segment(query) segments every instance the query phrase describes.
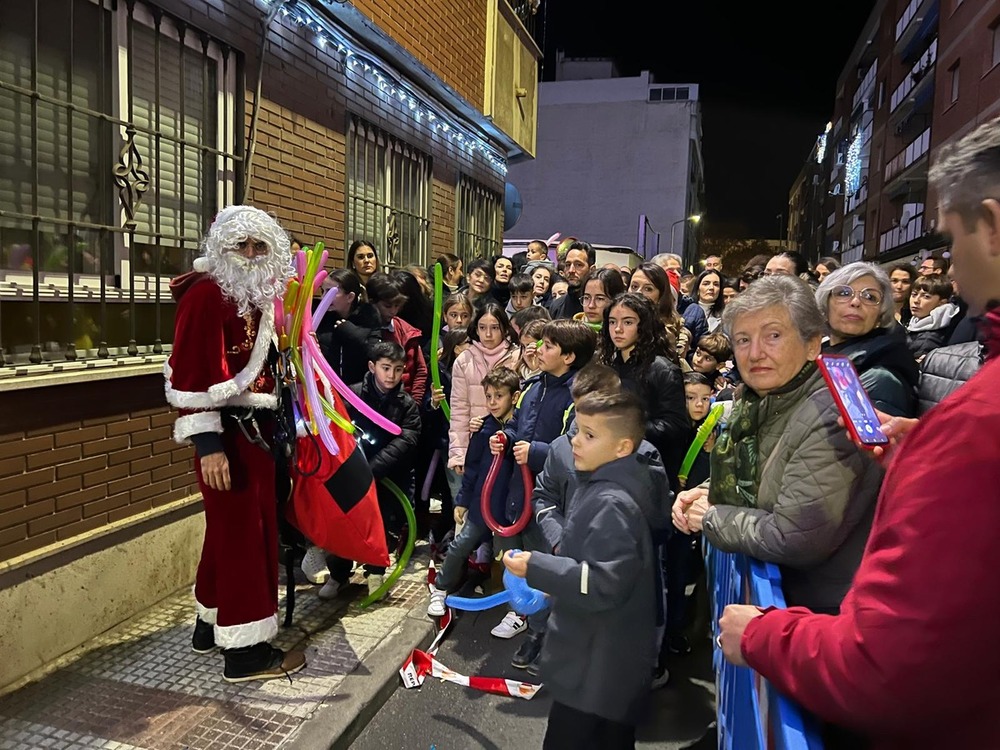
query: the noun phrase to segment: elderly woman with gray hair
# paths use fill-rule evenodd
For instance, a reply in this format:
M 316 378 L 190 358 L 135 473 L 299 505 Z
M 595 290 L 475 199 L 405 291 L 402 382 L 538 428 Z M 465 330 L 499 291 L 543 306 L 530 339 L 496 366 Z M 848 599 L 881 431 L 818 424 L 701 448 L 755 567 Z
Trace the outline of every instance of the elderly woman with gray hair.
M 877 408 L 893 416 L 917 417 L 916 390 L 919 378 L 919 369 L 907 345 L 905 333 L 895 320 L 892 286 L 887 274 L 877 265 L 863 262 L 853 262 L 829 273 L 815 292 L 816 302 L 827 322 L 828 342 L 823 347 L 823 353 L 846 355 L 851 359 L 869 396 Z
M 851 582 L 865 547 L 883 474 L 881 466 L 863 449 L 856 445 L 838 422 L 839 411 L 815 363 L 825 325 L 809 285 L 794 276 L 774 275 L 754 282 L 725 308 L 722 325 L 732 342 L 735 359 L 744 382 L 734 404 L 732 413 L 711 455 L 711 479 L 701 486 L 679 494 L 673 508 L 673 524 L 685 534 L 702 530 L 707 541 L 722 550 L 741 553 L 780 565 L 787 604 L 807 607 L 818 613 L 836 613 Z

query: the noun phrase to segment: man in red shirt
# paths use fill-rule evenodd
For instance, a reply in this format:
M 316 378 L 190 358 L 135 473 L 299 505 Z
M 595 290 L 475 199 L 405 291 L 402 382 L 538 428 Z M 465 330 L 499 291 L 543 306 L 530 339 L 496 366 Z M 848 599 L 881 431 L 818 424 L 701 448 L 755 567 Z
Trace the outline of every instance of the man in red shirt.
M 761 611 L 745 604 L 727 607 L 720 621 L 722 650 L 731 663 L 751 666 L 785 694 L 828 722 L 860 732 L 877 748 L 1000 748 L 1000 723 L 994 713 L 1000 692 L 1000 651 L 992 638 L 1000 617 L 1000 423 L 1000 343 L 1000 119 L 995 119 L 941 150 L 929 176 L 939 202 L 939 231 L 951 237 L 954 273 L 972 314 L 984 314 L 982 329 L 988 352 L 987 362 L 971 380 L 929 412 L 885 459 L 889 462 L 872 530 L 860 568 L 837 616 L 816 615 L 803 608 Z M 887 424 L 886 433 L 901 434 L 896 424 Z

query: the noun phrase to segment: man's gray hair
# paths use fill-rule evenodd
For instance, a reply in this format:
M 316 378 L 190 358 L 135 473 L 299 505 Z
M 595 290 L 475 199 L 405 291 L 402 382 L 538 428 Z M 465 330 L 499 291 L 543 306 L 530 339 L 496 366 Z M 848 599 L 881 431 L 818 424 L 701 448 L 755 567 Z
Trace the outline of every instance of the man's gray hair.
M 659 253 L 650 258 L 649 261 L 666 270 L 666 264 L 668 260 L 674 260 L 678 265 L 682 266 L 683 262 L 680 255 L 672 253 Z
M 882 297 L 877 324 L 879 328 L 889 328 L 895 324 L 895 310 L 892 295 L 892 287 L 888 276 L 879 265 L 859 261 L 850 263 L 831 272 L 820 284 L 815 293 L 816 303 L 821 313 L 828 318 L 829 312 L 830 297 L 833 289 L 839 286 L 848 286 L 860 279 L 869 276 L 875 279 Z
M 826 331 L 826 321 L 817 306 L 813 292 L 809 285 L 797 277 L 785 275 L 764 276 L 755 281 L 725 306 L 722 319 L 723 330 L 732 341 L 736 321 L 743 315 L 755 313 L 770 307 L 785 307 L 803 342 L 807 342 Z
M 1000 116 L 983 124 L 956 142 L 947 144 L 940 149 L 934 164 L 929 171 L 929 182 L 936 193 L 941 210 L 947 212 L 957 212 L 962 218 L 967 231 L 974 231 L 977 221 L 983 215 L 980 209 L 981 201 L 992 198 L 1000 201 Z

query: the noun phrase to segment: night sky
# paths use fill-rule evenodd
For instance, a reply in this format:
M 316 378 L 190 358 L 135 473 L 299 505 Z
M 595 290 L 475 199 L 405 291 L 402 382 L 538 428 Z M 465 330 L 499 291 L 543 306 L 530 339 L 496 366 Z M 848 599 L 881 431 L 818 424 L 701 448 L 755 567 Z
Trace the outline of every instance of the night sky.
M 568 57 L 615 57 L 622 76 L 633 76 L 648 68 L 659 83 L 700 83 L 707 211 L 704 231 L 717 236 L 776 238 L 778 231 L 778 213 L 787 214 L 787 195 L 815 139 L 832 115 L 836 82 L 875 2 L 854 0 L 819 6 L 814 3 L 659 2 L 575 0 L 546 0 L 540 13 L 545 29 L 545 80 L 551 80 L 556 49 L 563 49 Z M 653 9 L 668 20 L 656 24 L 652 17 Z

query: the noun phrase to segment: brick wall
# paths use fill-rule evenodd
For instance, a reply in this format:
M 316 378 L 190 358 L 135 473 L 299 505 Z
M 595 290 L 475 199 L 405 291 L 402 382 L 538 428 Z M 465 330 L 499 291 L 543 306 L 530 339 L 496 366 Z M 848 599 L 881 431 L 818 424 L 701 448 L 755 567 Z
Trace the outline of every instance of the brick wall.
M 484 99 L 485 39 L 486 31 L 486 2 L 507 2 L 505 0 L 397 0 L 391 4 L 379 0 L 355 0 L 355 6 L 478 109 L 482 111 Z
M 196 493 L 190 449 L 175 445 L 169 437 L 174 416 L 164 402 L 162 375 L 0 392 L 0 558 L 1 562 Z M 331 251 L 331 266 L 342 265 L 346 243 L 344 225 L 345 135 L 349 112 L 358 115 L 431 155 L 433 165 L 431 251 L 453 251 L 455 240 L 455 186 L 461 172 L 502 193 L 504 180 L 478 155 L 471 155 L 412 119 L 405 104 L 383 96 L 357 71 L 345 71 L 338 57 L 316 46 L 307 31 L 276 20 L 270 31 L 249 200 L 274 213 L 288 230 L 308 242 L 323 240 Z M 480 111 L 482 106 L 486 6 L 476 0 L 432 0 L 430 5 L 402 2 L 376 14 L 376 2 L 360 2 L 357 6 Z M 246 123 L 249 127 L 258 61 L 260 5 L 243 0 L 157 0 L 155 4 L 236 49 L 243 61 Z
M 164 403 L 162 375 L 150 375 L 121 380 L 111 380 L 0 393 L 0 413 L 5 415 L 0 431 L 0 562 L 197 493 L 190 448 L 176 445 L 171 438 L 174 415 Z

